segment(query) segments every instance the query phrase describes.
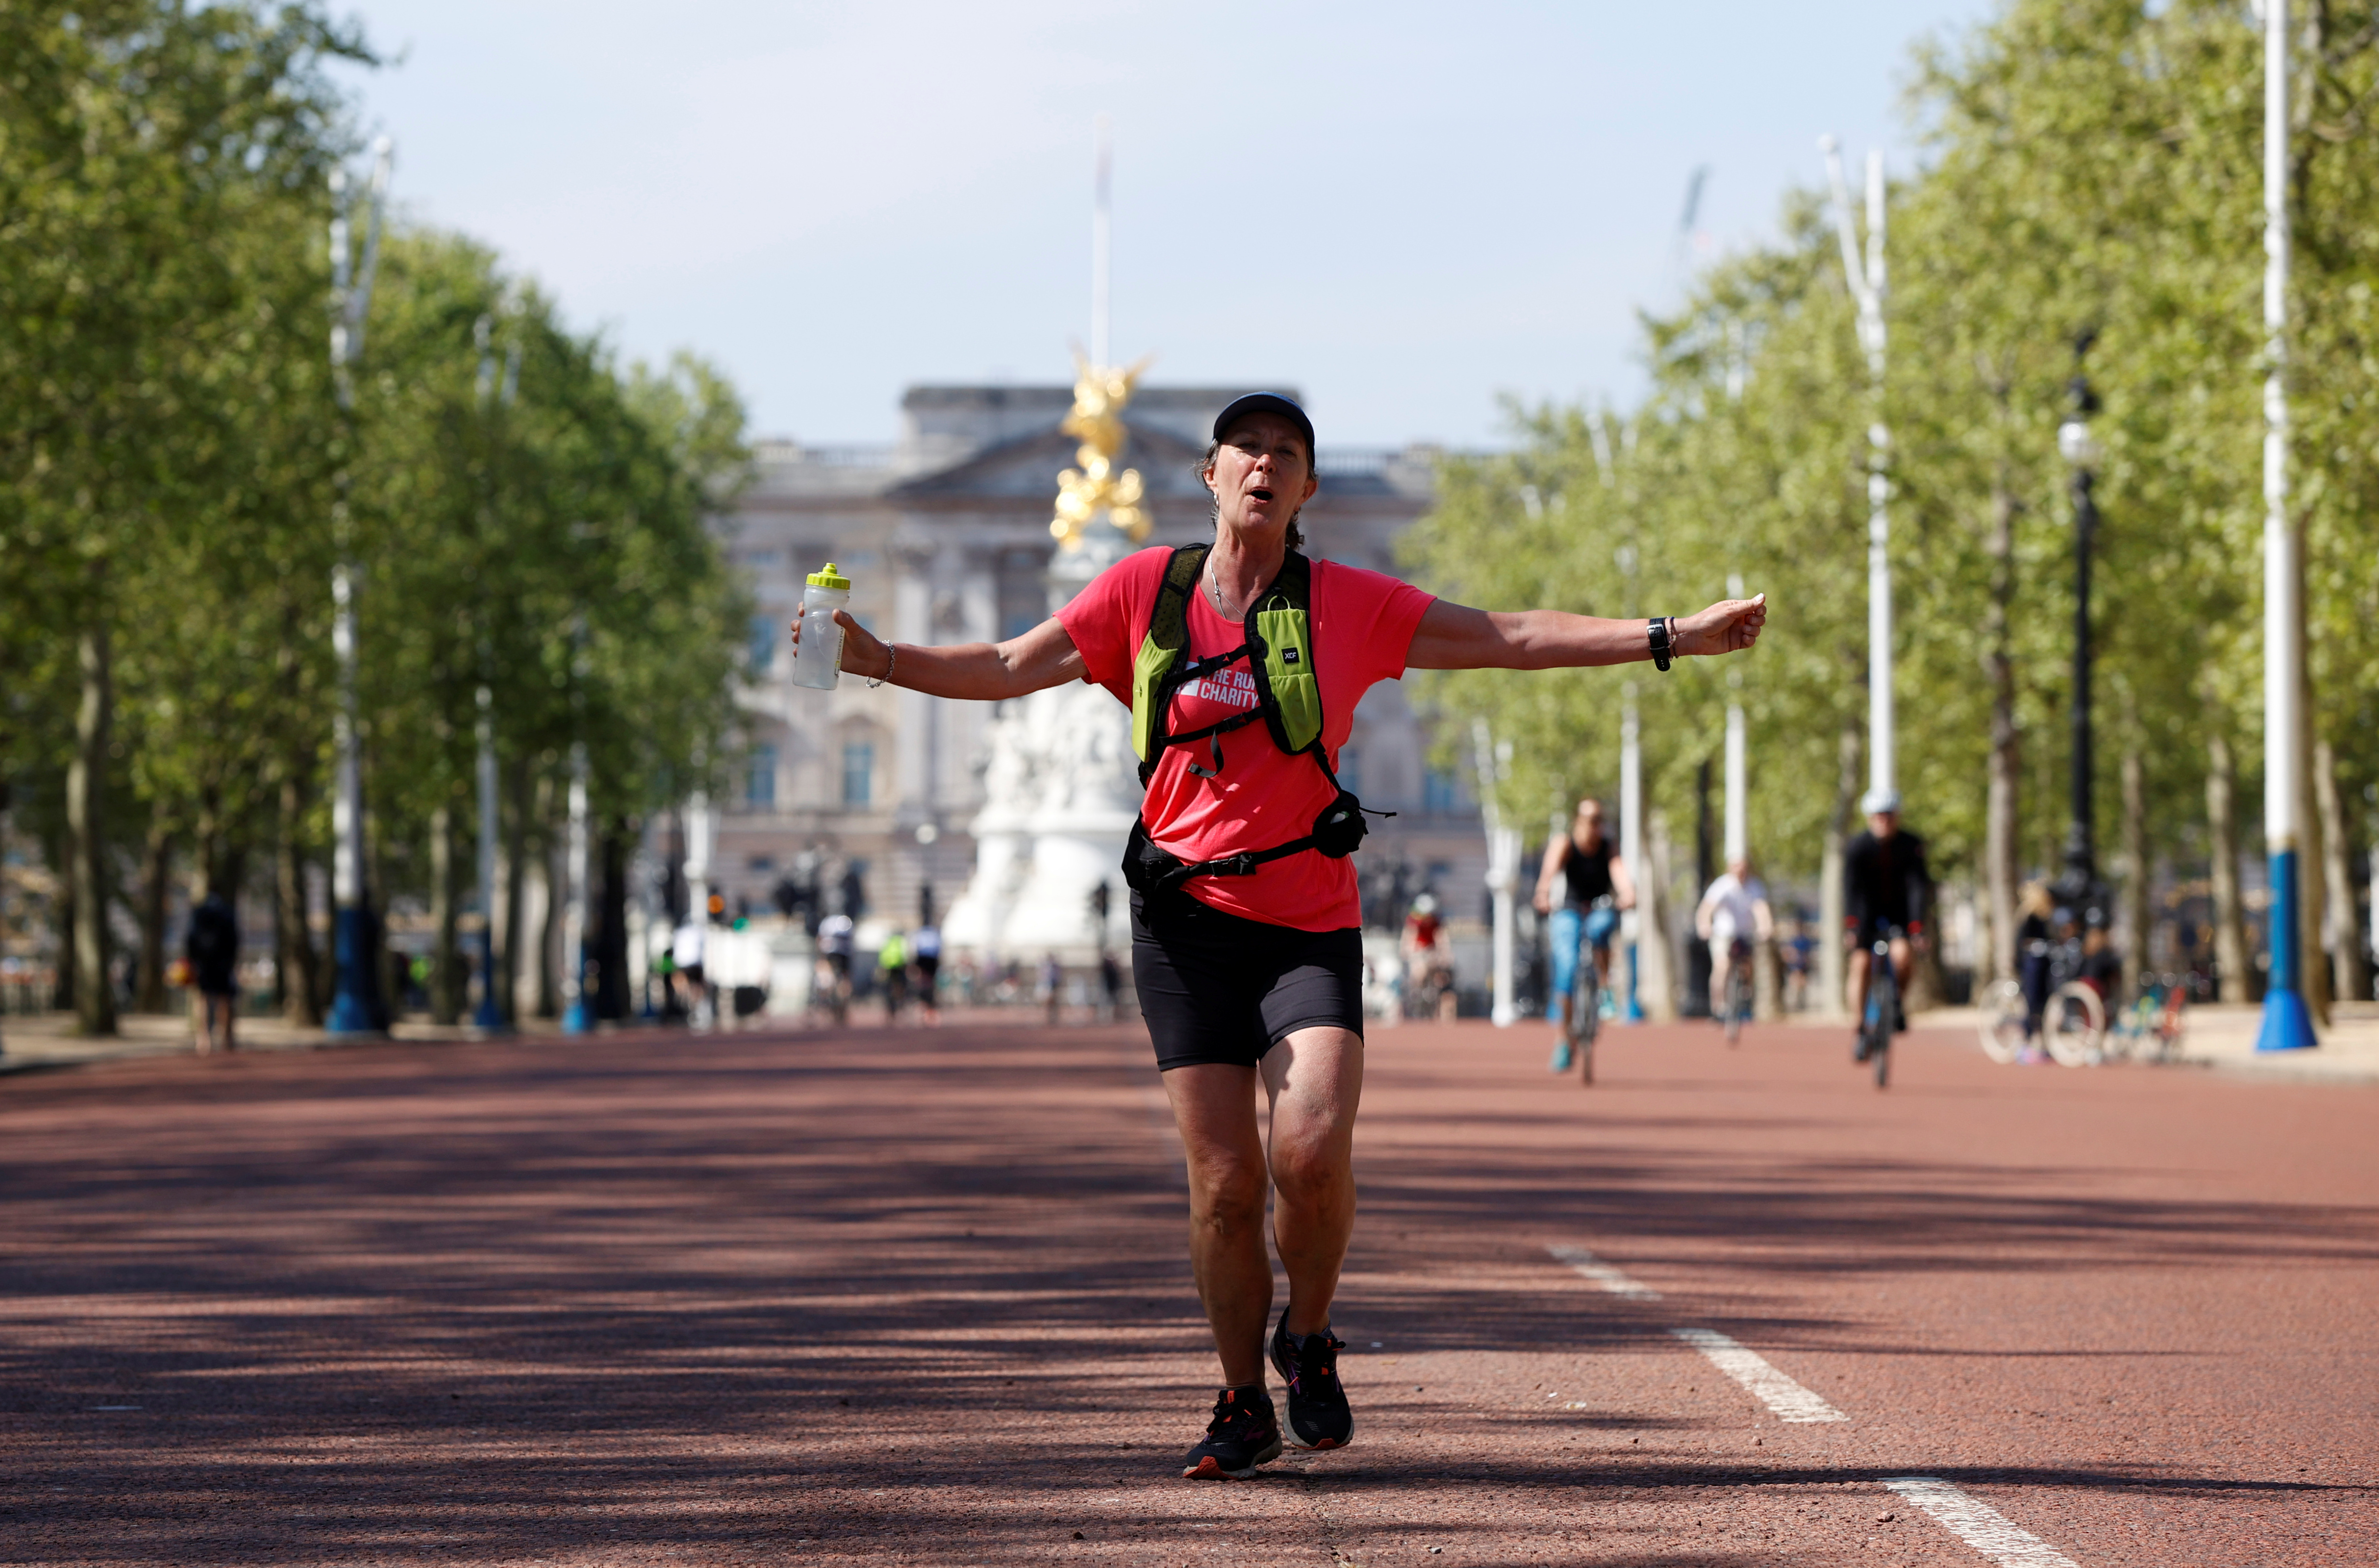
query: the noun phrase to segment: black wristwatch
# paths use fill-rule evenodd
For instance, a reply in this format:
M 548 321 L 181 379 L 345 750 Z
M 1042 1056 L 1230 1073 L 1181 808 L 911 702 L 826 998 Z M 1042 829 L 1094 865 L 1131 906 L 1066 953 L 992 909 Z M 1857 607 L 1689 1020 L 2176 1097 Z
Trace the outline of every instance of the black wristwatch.
M 1673 653 L 1671 619 L 1663 617 L 1653 617 L 1648 620 L 1648 629 L 1650 649 L 1656 668 L 1665 673 L 1671 668 Z

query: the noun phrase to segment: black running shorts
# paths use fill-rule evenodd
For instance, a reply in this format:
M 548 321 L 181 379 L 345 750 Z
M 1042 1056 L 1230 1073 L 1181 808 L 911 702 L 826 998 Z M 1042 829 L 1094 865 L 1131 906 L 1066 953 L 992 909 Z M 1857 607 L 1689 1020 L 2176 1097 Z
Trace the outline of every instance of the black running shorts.
M 1152 912 L 1143 895 L 1132 895 L 1133 969 L 1140 1004 L 1162 1070 L 1200 1063 L 1252 1066 L 1285 1036 L 1299 1029 L 1327 1025 L 1362 1034 L 1360 991 L 1363 964 L 1360 932 L 1352 928 L 1313 933 L 1256 922 L 1213 909 L 1180 892 L 1160 895 Z

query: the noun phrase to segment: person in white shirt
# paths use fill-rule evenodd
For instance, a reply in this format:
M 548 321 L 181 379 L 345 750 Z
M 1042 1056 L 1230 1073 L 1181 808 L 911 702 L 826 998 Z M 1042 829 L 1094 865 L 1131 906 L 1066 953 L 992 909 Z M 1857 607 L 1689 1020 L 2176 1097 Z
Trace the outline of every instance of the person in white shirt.
M 1728 980 L 1735 962 L 1749 963 L 1754 941 L 1767 941 L 1773 932 L 1772 916 L 1763 883 L 1752 874 L 1747 860 L 1740 857 L 1729 861 L 1726 870 L 1709 886 L 1696 911 L 1696 930 L 1709 945 L 1712 965 L 1709 993 L 1713 1002 L 1712 1016 L 1723 1019 Z
M 676 976 L 686 987 L 685 1007 L 690 1027 L 701 1028 L 709 1022 L 711 995 L 705 968 L 706 935 L 704 923 L 697 911 L 678 927 L 673 935 L 671 956 Z

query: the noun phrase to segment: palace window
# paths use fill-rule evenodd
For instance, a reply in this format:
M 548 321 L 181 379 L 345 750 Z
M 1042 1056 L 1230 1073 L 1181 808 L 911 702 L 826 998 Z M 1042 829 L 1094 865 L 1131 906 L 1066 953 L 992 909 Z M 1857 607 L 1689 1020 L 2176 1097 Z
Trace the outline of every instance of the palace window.
M 842 751 L 842 803 L 846 808 L 863 809 L 872 802 L 875 748 L 871 742 L 851 742 L 845 744 Z
M 772 810 L 776 806 L 779 752 L 775 745 L 763 743 L 755 747 L 750 762 L 745 802 L 753 808 Z

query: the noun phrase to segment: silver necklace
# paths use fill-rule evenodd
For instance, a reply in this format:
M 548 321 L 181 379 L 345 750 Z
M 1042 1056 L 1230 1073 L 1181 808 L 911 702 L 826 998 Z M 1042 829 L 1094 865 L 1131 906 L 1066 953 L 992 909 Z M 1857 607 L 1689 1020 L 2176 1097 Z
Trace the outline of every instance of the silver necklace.
M 1210 562 L 1205 574 L 1209 595 L 1218 613 L 1227 620 L 1237 621 L 1244 618 L 1233 613 L 1228 607 L 1219 585 L 1219 579 L 1215 576 Z

